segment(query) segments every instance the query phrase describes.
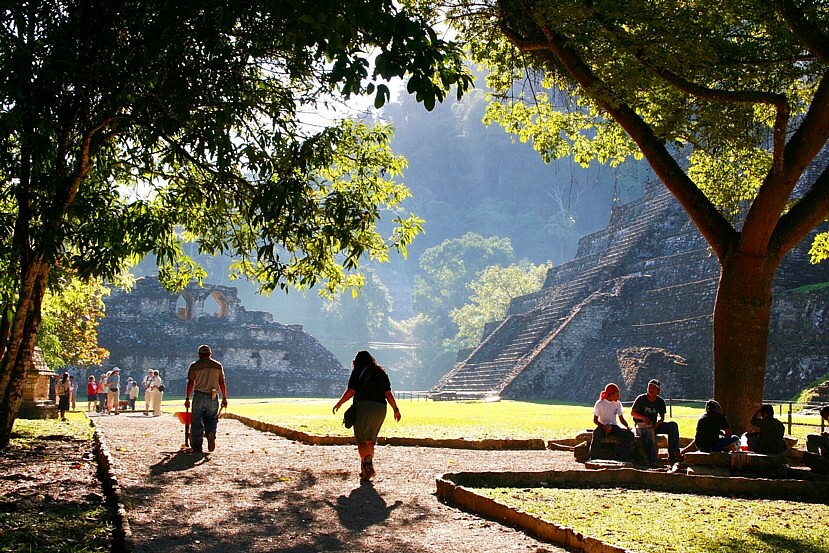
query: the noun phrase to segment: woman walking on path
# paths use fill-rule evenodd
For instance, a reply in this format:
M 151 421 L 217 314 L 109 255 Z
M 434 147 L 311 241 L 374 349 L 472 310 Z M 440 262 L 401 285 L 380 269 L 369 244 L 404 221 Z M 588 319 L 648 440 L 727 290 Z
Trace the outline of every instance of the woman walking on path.
M 386 372 L 367 351 L 359 351 L 352 362 L 352 369 L 347 388 L 333 408 L 333 414 L 349 399 L 353 398 L 356 415 L 353 427 L 361 462 L 360 481 L 368 481 L 376 474 L 373 465 L 374 447 L 378 435 L 386 416 L 388 402 L 392 407 L 395 420 L 399 422 L 401 415 L 392 391 L 390 381 Z

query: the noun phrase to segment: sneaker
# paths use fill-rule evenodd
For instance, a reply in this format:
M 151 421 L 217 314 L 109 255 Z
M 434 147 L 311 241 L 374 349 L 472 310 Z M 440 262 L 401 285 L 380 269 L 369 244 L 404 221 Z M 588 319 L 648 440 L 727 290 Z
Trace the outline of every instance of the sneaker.
M 212 432 L 206 433 L 206 434 L 208 446 L 208 451 L 212 452 L 215 450 L 215 446 L 216 434 Z

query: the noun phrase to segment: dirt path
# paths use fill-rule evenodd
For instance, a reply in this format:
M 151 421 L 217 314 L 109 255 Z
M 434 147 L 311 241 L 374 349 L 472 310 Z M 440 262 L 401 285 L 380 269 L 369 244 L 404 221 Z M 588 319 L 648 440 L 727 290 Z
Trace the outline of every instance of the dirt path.
M 531 538 L 522 533 L 441 504 L 435 497 L 435 474 L 467 470 L 540 470 L 575 468 L 572 453 L 544 451 L 477 451 L 385 446 L 378 448 L 374 461 L 378 474 L 373 485 L 359 485 L 359 464 L 355 446 L 309 446 L 252 429 L 233 419 L 220 420 L 216 451 L 207 458 L 180 452 L 184 428 L 171 414 L 155 418 L 129 413 L 93 418 L 115 460 L 114 466 L 137 552 L 257 552 L 261 551 L 310 552 L 359 551 L 382 552 L 560 552 L 564 550 Z

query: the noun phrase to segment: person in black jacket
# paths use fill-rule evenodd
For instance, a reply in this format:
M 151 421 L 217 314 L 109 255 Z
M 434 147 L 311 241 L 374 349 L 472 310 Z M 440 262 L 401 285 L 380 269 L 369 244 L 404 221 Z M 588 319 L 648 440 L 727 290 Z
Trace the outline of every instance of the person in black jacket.
M 347 388 L 333 408 L 333 414 L 349 399 L 354 398 L 354 406 L 356 413 L 353 429 L 361 461 L 360 481 L 369 481 L 375 474 L 373 463 L 374 446 L 387 413 L 387 403 L 391 405 L 395 420 L 399 422 L 401 415 L 392 391 L 388 375 L 368 351 L 358 351 L 352 363 L 352 369 Z
M 772 405 L 768 404 L 763 404 L 754 414 L 751 419 L 751 423 L 754 427 L 758 428 L 758 432 L 746 433 L 749 451 L 766 454 L 777 454 L 785 452 L 786 448 L 786 444 L 784 440 L 785 431 L 785 427 L 783 423 L 774 417 L 774 409 Z

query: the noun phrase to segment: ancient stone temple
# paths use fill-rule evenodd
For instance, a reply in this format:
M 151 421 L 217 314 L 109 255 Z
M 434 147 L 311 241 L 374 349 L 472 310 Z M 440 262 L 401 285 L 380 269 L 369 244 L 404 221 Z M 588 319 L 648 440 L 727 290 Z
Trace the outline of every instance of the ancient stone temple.
M 139 278 L 131 291 L 116 289 L 105 299 L 106 315 L 99 325 L 99 344 L 111 352 L 105 368 L 116 366 L 122 368 L 122 385 L 128 376 L 140 381 L 148 369 L 158 369 L 165 382 L 166 392 L 182 396 L 185 390 L 187 368 L 196 358 L 199 344 L 209 344 L 213 350 L 213 356 L 225 366 L 229 397 L 252 396 L 264 397 L 331 396 L 338 395 L 346 384 L 349 374 L 331 352 L 299 325 L 285 325 L 273 321 L 270 313 L 244 310 L 234 287 L 192 283 L 179 294 L 173 294 L 164 289 L 155 277 Z
M 644 391 L 649 378 L 660 378 L 665 397 L 695 399 L 709 398 L 713 389 L 713 309 L 719 273 L 718 261 L 682 208 L 659 182 L 647 184 L 644 197 L 613 209 L 609 224 L 604 230 L 581 238 L 575 260 L 550 269 L 542 291 L 513 300 L 506 319 L 489 325 L 480 344 L 464 359 L 460 361 L 430 390 L 434 398 L 483 397 L 492 395 L 521 399 L 554 399 L 592 403 L 607 382 L 617 382 L 627 400 Z M 807 285 L 829 282 L 829 266 L 808 264 L 809 238 L 788 256 L 780 268 L 775 282 L 766 383 L 766 398 L 787 399 L 829 372 L 829 287 L 809 289 Z
M 54 398 L 50 398 L 50 387 L 54 385 L 55 373 L 48 368 L 41 349 L 35 346 L 33 353 L 32 362 L 26 375 L 23 386 L 21 403 L 18 414 L 19 418 L 25 419 L 54 418 L 58 417 L 57 407 Z

